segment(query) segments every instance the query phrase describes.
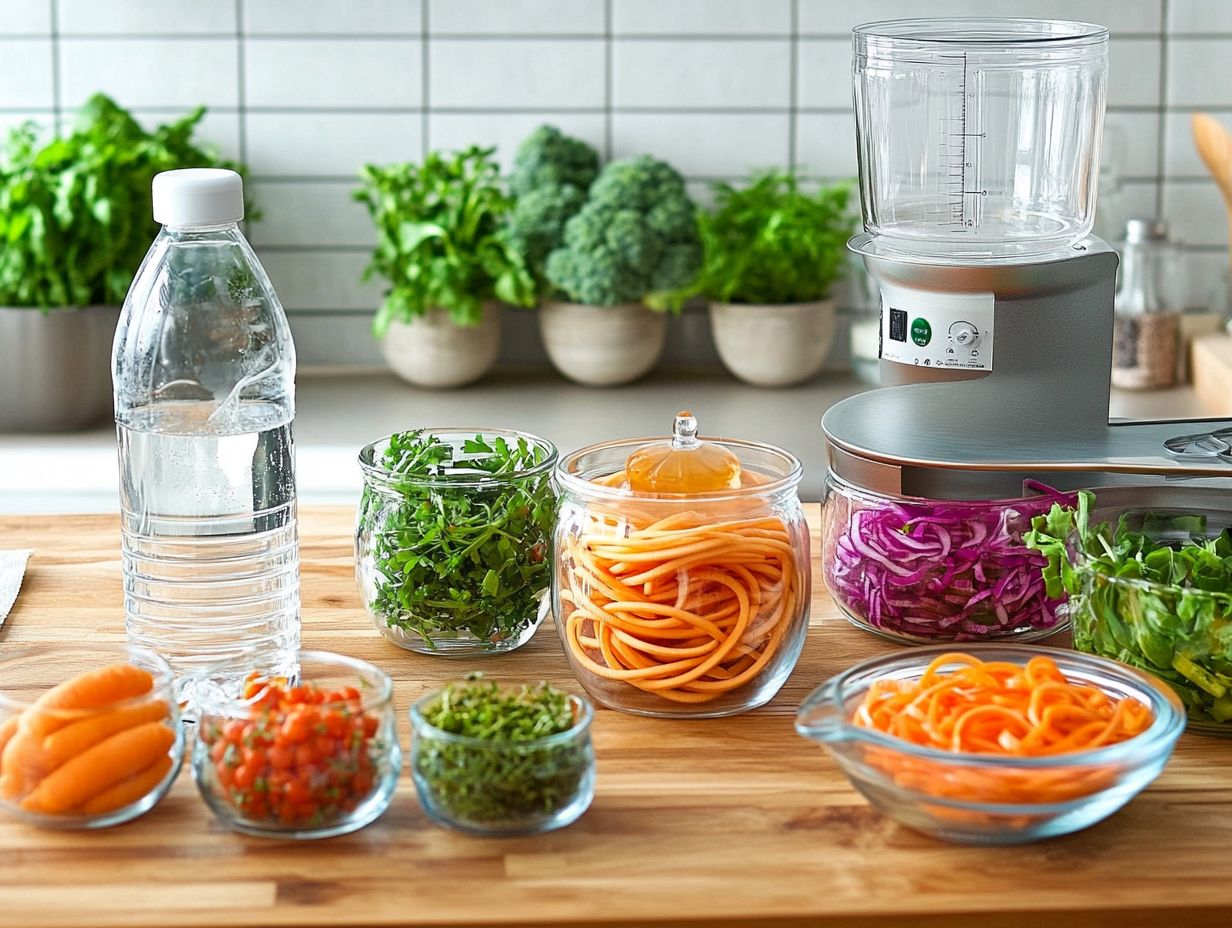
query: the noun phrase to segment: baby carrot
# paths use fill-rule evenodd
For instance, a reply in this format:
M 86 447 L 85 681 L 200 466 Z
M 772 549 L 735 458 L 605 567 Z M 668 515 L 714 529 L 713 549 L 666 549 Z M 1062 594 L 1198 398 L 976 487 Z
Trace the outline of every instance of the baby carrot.
M 168 715 L 168 704 L 162 700 L 154 700 L 90 716 L 59 729 L 42 740 L 39 762 L 43 775 L 52 772 L 68 760 L 120 731 L 148 722 L 164 720 Z
M 149 766 L 170 749 L 175 740 L 175 733 L 162 722 L 149 722 L 120 732 L 86 750 L 43 779 L 22 802 L 22 809 L 49 813 L 63 813 L 81 805 L 98 794 Z
M 68 680 L 45 692 L 23 716 L 22 728 L 41 737 L 72 722 L 74 711 L 98 708 L 148 693 L 153 687 L 153 677 L 148 671 L 128 663 L 116 663 L 83 673 Z
M 165 754 L 151 765 L 97 794 L 83 804 L 78 811 L 88 815 L 95 815 L 121 808 L 139 800 L 149 794 L 163 779 L 172 767 L 172 758 Z
M 17 730 L 19 722 L 20 715 L 13 715 L 0 724 L 0 773 L 3 773 L 3 764 L 2 760 L 4 751 L 7 744 Z
M 38 761 L 38 756 L 41 750 L 40 739 L 25 729 L 20 720 L 25 718 L 24 712 L 19 718 L 18 730 L 8 739 L 0 759 L 0 795 L 11 801 L 15 801 L 33 788 L 41 775 L 41 768 Z

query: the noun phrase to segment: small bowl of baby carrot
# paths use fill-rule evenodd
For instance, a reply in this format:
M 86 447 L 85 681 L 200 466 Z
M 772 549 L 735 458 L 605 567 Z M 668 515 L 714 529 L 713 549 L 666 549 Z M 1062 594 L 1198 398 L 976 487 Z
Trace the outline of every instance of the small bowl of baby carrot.
M 1185 726 L 1185 711 L 1169 687 L 1130 667 L 1103 658 L 1039 646 L 979 644 L 958 652 L 943 646 L 916 648 L 865 661 L 819 685 L 800 707 L 795 724 L 800 735 L 821 742 L 858 791 L 876 807 L 905 826 L 943 840 L 979 844 L 1019 844 L 1064 834 L 1091 826 L 1116 812 L 1160 774 Z
M 0 809 L 27 823 L 51 828 L 92 829 L 124 823 L 149 811 L 163 798 L 180 770 L 185 749 L 178 705 L 173 697 L 173 674 L 166 662 L 153 653 L 136 647 L 53 645 L 27 647 L 4 655 L 0 668 Z

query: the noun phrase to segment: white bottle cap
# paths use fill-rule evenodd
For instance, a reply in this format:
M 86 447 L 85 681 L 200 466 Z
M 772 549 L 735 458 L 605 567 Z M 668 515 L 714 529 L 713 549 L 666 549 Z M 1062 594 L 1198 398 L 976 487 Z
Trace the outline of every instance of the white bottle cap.
M 157 174 L 152 181 L 153 217 L 160 224 L 174 226 L 214 225 L 241 221 L 244 216 L 242 179 L 235 171 L 205 167 L 167 171 Z

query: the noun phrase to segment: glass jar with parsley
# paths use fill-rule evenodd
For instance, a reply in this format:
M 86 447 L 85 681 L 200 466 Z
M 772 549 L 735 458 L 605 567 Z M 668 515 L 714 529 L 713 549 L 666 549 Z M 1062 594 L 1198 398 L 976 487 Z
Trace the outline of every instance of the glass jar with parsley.
M 190 677 L 185 686 L 200 722 L 193 754 L 193 773 L 202 797 L 225 825 L 238 831 L 261 836 L 292 838 L 322 838 L 353 832 L 378 818 L 393 799 L 401 764 L 390 678 L 376 667 L 359 660 L 326 652 L 300 651 L 290 677 L 269 677 L 240 661 L 206 669 Z
M 587 810 L 594 796 L 595 758 L 589 730 L 594 710 L 588 701 L 544 683 L 502 685 L 476 674 L 429 694 L 411 707 L 412 747 L 412 773 L 422 807 L 437 824 L 479 834 L 531 834 L 557 829 L 571 824 Z
M 529 641 L 546 614 L 551 565 L 550 546 L 556 508 L 551 475 L 558 453 L 550 441 L 512 430 L 421 429 L 394 434 L 364 447 L 359 458 L 364 480 L 356 536 L 356 576 L 362 598 L 378 630 L 397 646 L 422 653 L 454 655 L 507 652 Z

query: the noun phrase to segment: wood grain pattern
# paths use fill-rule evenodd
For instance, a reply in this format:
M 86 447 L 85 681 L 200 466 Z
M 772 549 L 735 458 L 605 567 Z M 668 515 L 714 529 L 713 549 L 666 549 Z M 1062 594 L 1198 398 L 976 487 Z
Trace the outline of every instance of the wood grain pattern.
M 199 799 L 187 770 L 162 805 L 134 823 L 98 833 L 57 833 L 0 820 L 0 925 L 299 925 L 352 924 L 545 926 L 549 925 L 908 926 L 915 928 L 1070 926 L 1227 925 L 1232 868 L 1232 742 L 1186 735 L 1162 778 L 1118 815 L 1084 833 L 1021 848 L 988 849 L 947 846 L 900 828 L 871 809 L 816 746 L 794 735 L 793 711 L 813 685 L 858 660 L 891 647 L 841 621 L 816 577 L 811 629 L 800 664 L 785 688 L 767 708 L 733 719 L 691 722 L 647 720 L 600 709 L 593 726 L 600 771 L 595 804 L 579 822 L 562 832 L 529 838 L 485 839 L 447 832 L 426 820 L 405 770 L 397 797 L 383 819 L 355 835 L 318 842 L 289 843 L 243 837 L 222 829 Z M 0 546 L 36 549 L 17 605 L 0 635 L 0 649 L 66 638 L 119 641 L 123 635 L 117 519 L 108 516 L 0 518 Z M 406 745 L 406 708 L 413 699 L 470 666 L 402 652 L 380 638 L 361 607 L 352 577 L 351 510 L 305 509 L 301 523 L 305 645 L 357 655 L 392 673 Z M 485 671 L 575 687 L 550 622 L 522 651 L 481 661 Z

